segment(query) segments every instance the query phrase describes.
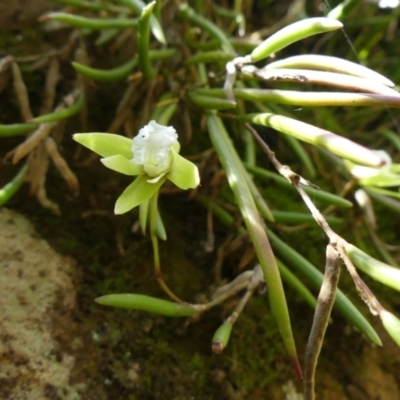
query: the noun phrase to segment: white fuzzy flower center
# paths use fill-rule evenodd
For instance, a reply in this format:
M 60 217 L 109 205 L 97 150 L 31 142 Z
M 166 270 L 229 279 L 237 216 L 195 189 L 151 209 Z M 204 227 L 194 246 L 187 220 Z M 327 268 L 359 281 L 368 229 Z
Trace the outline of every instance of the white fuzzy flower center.
M 172 159 L 171 148 L 173 144 L 177 142 L 178 135 L 173 127 L 168 127 L 157 124 L 155 121 L 150 121 L 149 124 L 144 127 L 139 131 L 138 135 L 134 137 L 132 148 L 133 156 L 132 163 L 138 165 L 142 165 L 145 173 L 150 177 L 154 178 L 169 170 L 171 165 Z

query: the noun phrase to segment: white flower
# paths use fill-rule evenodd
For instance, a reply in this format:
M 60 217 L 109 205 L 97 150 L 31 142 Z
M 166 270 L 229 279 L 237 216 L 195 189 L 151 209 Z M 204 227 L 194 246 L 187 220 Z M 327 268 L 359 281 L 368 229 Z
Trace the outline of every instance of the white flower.
M 179 150 L 175 148 L 179 145 L 176 130 L 172 127 L 163 126 L 158 124 L 153 120 L 147 125 L 141 129 L 136 137 L 134 137 L 132 147 L 133 159 L 131 160 L 133 164 L 142 166 L 145 173 L 151 178 L 155 178 L 167 172 L 170 168 L 172 161 L 172 148 L 174 145 L 174 150 Z
M 141 129 L 138 134 L 133 140 L 119 135 L 97 132 L 73 135 L 75 140 L 103 157 L 101 161 L 106 167 L 123 174 L 137 177 L 124 191 L 117 200 L 114 210 L 116 214 L 122 214 L 140 205 L 145 204 L 155 195 L 167 179 L 183 190 L 194 188 L 199 185 L 199 173 L 196 165 L 179 155 L 180 146 L 177 133 L 173 127 L 168 127 L 157 124 L 154 120 L 147 125 Z

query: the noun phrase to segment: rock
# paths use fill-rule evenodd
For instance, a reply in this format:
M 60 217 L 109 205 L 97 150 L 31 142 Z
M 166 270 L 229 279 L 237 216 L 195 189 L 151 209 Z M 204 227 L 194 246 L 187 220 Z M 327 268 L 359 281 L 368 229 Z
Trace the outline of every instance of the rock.
M 0 214 L 0 355 L 1 364 L 0 375 L 0 399 L 25 400 L 60 399 L 75 400 L 80 398 L 78 391 L 69 384 L 69 377 L 74 364 L 74 357 L 62 350 L 56 338 L 61 326 L 72 326 L 71 312 L 75 306 L 75 292 L 70 275 L 74 267 L 72 260 L 58 254 L 43 240 L 39 238 L 29 221 L 24 217 L 12 211 L 2 208 Z

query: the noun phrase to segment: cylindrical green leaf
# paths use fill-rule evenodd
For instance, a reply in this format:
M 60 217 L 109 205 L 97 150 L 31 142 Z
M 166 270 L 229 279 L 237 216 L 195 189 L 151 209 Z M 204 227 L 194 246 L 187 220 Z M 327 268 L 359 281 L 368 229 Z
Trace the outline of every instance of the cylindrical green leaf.
M 0 206 L 4 205 L 18 190 L 21 186 L 27 173 L 28 169 L 28 165 L 26 164 L 25 164 L 18 173 L 10 182 L 0 189 Z
M 139 59 L 135 55 L 133 58 L 120 66 L 115 68 L 104 70 L 106 69 L 99 69 L 86 66 L 82 64 L 76 62 L 72 62 L 73 68 L 84 76 L 98 81 L 114 81 L 126 78 L 130 74 L 137 64 Z M 151 50 L 149 53 L 150 60 L 163 59 L 170 58 L 176 53 L 176 49 L 164 49 L 160 50 Z
M 272 211 L 272 214 L 276 223 L 293 224 L 299 224 L 311 222 L 315 222 L 314 217 L 310 214 L 297 212 L 277 211 Z M 323 216 L 329 224 L 342 224 L 344 219 L 330 216 Z
M 76 7 L 85 8 L 89 10 L 96 11 L 101 11 L 103 10 L 112 12 L 115 11 L 115 10 L 112 5 L 102 2 L 101 3 L 90 1 L 91 2 L 84 0 L 57 0 L 57 2 L 62 4 L 69 5 Z
M 310 18 L 296 22 L 280 30 L 269 37 L 252 51 L 251 56 L 251 61 L 254 63 L 266 58 L 270 55 L 284 48 L 293 43 L 313 35 L 339 29 L 343 27 L 343 24 L 337 20 L 320 17 L 316 18 Z
M 299 293 L 299 294 L 312 308 L 316 307 L 317 300 L 307 287 L 298 279 L 296 275 L 295 275 L 277 258 L 277 264 L 281 275 L 284 282 L 286 283 Z
M 379 316 L 385 328 L 388 333 L 399 347 L 400 347 L 400 320 L 395 316 L 391 313 L 386 310 L 384 310 L 380 312 Z
M 122 65 L 118 67 L 111 69 L 107 70 L 92 68 L 76 62 L 72 62 L 73 68 L 84 76 L 98 81 L 114 81 L 126 78 L 137 64 L 137 58 L 136 56 L 130 60 Z
M 156 39 L 161 43 L 165 45 L 166 43 L 166 39 L 164 33 L 160 24 L 158 20 L 155 15 L 151 15 L 150 20 L 151 31 Z M 146 5 L 142 0 L 116 0 L 116 2 L 134 11 L 139 14 L 141 14 L 143 9 Z
M 235 50 L 223 30 L 213 23 L 208 19 L 200 15 L 186 3 L 182 3 L 179 7 L 179 11 L 182 16 L 190 21 L 194 25 L 198 26 L 204 31 L 208 32 L 213 38 L 217 39 L 221 46 L 224 51 L 228 53 L 235 53 Z
M 229 100 L 220 98 L 198 95 L 193 93 L 189 93 L 188 97 L 194 104 L 207 110 L 218 110 L 231 109 L 236 107 L 236 102 Z
M 286 348 L 291 358 L 297 373 L 301 378 L 302 375 L 301 368 L 299 363 L 284 292 L 278 268 L 267 237 L 265 233 L 261 219 L 248 186 L 244 167 L 236 152 L 221 120 L 213 113 L 208 113 L 207 121 L 209 134 L 214 148 L 225 171 L 230 185 L 235 197 L 253 244 L 269 290 L 269 297 L 272 310 L 276 319 Z
M 355 63 L 348 60 L 330 56 L 320 55 L 309 54 L 305 55 L 299 55 L 276 61 L 268 64 L 265 68 L 269 69 L 292 68 L 306 68 L 337 72 L 352 75 L 379 82 L 390 87 L 395 87 L 394 83 L 382 75 L 360 64 Z
M 335 72 L 319 71 L 308 69 L 293 69 L 289 68 L 281 69 L 270 69 L 266 68 L 258 69 L 254 69 L 254 66 L 244 66 L 241 71 L 245 79 L 247 76 L 256 77 L 267 82 L 274 82 L 278 81 L 299 83 L 299 84 L 331 86 L 331 87 L 364 93 L 371 93 L 380 95 L 399 96 L 399 93 L 394 89 L 373 80 L 351 75 Z
M 15 124 L 0 124 L 0 137 L 8 137 L 20 135 L 31 132 L 37 129 L 38 125 L 37 124 L 27 123 L 19 123 Z
M 227 320 L 218 328 L 213 337 L 212 342 L 212 350 L 217 354 L 221 354 L 228 344 L 233 325 L 229 320 Z
M 317 172 L 313 162 L 310 156 L 304 147 L 303 143 L 297 139 L 293 137 L 288 135 L 284 135 L 284 139 L 285 141 L 303 165 L 305 169 L 305 173 L 311 178 L 315 178 L 317 176 Z
M 247 172 L 246 176 L 248 183 L 248 185 L 256 205 L 261 215 L 266 221 L 271 222 L 275 222 L 275 220 L 269 206 L 260 192 L 258 188 L 253 181 L 253 178 Z
M 379 167 L 385 164 L 385 160 L 373 151 L 337 134 L 291 118 L 280 115 L 269 113 L 251 114 L 238 118 L 243 121 L 257 124 L 269 127 L 281 132 L 295 137 L 301 140 L 327 150 L 332 153 L 340 157 L 351 160 L 358 164 L 373 167 Z
M 348 15 L 350 11 L 358 5 L 364 1 L 362 0 L 343 0 L 334 8 L 330 10 L 327 16 L 330 18 L 341 19 L 342 19 Z
M 82 28 L 86 28 L 91 30 L 114 29 L 123 29 L 139 25 L 138 24 L 138 19 L 121 19 L 113 18 L 115 19 L 107 18 L 104 19 L 100 18 L 90 18 L 84 17 L 62 12 L 53 12 L 45 15 L 42 19 L 45 20 L 51 19 L 77 27 Z
M 240 99 L 259 102 L 301 106 L 305 107 L 346 106 L 350 107 L 363 106 L 377 106 L 400 107 L 400 95 L 386 95 L 366 93 L 330 92 L 311 92 L 284 90 L 254 89 L 248 88 L 235 88 L 233 91 L 235 98 Z M 225 98 L 226 95 L 223 89 L 197 89 L 190 92 L 194 94 L 214 97 Z
M 138 310 L 172 317 L 181 317 L 190 316 L 196 313 L 196 309 L 188 304 L 180 304 L 165 300 L 156 298 L 150 296 L 137 294 L 109 294 L 96 298 L 95 301 L 100 304 L 103 305 L 121 308 Z
M 201 63 L 211 63 L 221 62 L 225 63 L 234 59 L 236 55 L 233 53 L 228 53 L 221 51 L 215 50 L 217 51 L 199 52 L 188 58 L 185 62 L 185 64 L 189 66 L 190 65 Z
M 358 268 L 370 276 L 374 279 L 396 290 L 400 291 L 400 269 L 391 266 L 373 258 L 358 248 L 348 242 L 345 247 L 347 253 L 351 260 L 355 265 Z
M 74 104 L 69 107 L 64 108 L 58 111 L 52 113 L 37 117 L 32 119 L 32 122 L 39 123 L 45 123 L 57 121 L 68 118 L 79 112 L 84 106 L 85 102 L 85 97 L 83 92 L 79 94 L 79 95 Z

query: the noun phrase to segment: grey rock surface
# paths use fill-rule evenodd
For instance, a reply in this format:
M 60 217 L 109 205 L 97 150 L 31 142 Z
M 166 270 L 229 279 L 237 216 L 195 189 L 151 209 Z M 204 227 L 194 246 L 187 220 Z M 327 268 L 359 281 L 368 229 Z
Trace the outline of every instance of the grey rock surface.
M 39 238 L 31 224 L 26 218 L 3 207 L 0 211 L 0 375 L 0 399 L 16 400 L 66 399 L 71 400 L 80 399 L 79 391 L 69 384 L 70 373 L 74 365 L 74 357 L 64 351 L 55 338 L 62 327 L 73 325 L 70 314 L 75 305 L 75 291 L 70 277 L 74 267 L 73 260 L 59 255 L 43 240 Z

